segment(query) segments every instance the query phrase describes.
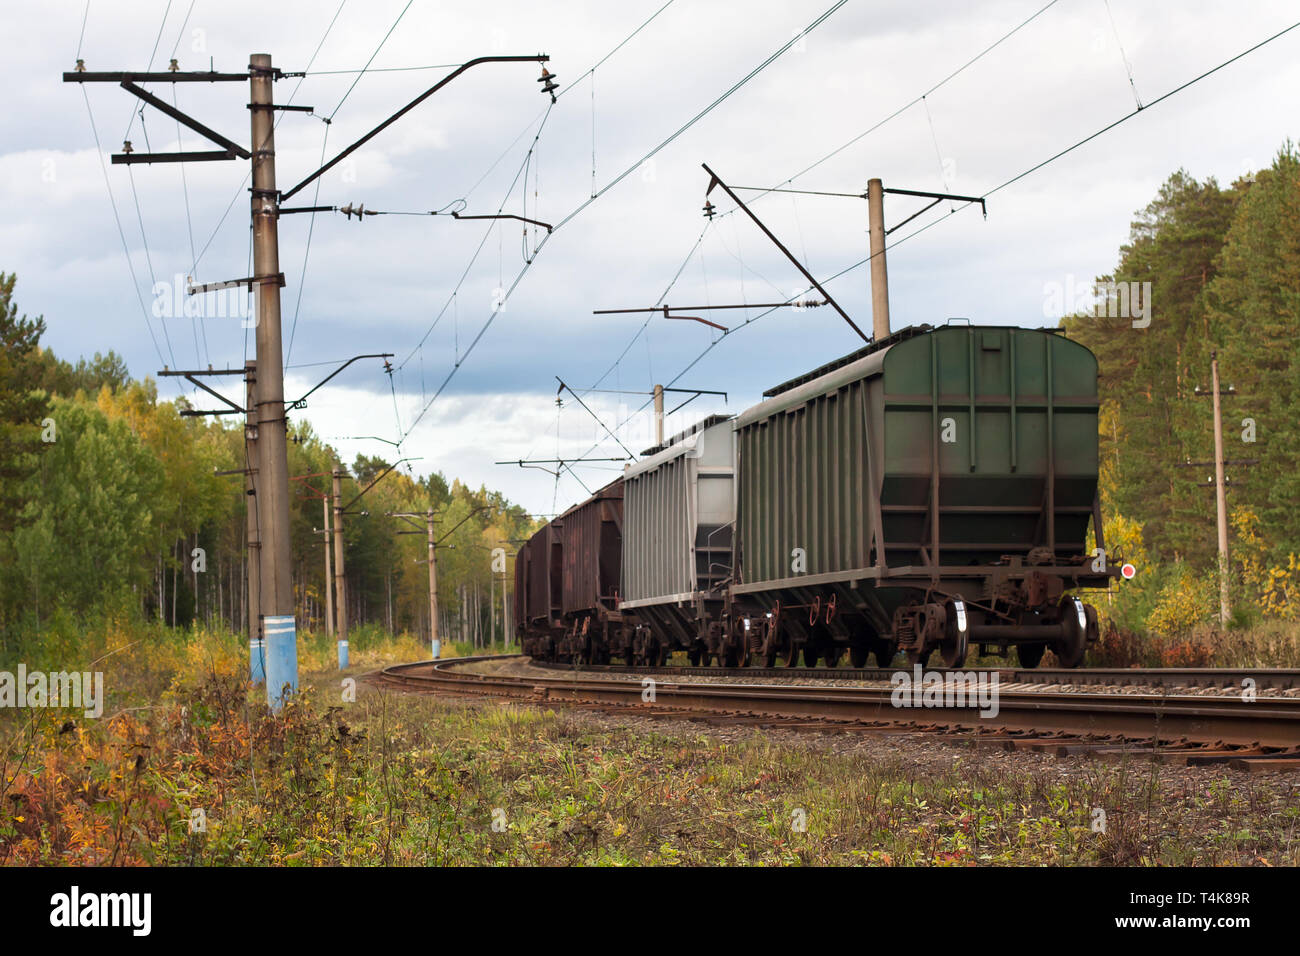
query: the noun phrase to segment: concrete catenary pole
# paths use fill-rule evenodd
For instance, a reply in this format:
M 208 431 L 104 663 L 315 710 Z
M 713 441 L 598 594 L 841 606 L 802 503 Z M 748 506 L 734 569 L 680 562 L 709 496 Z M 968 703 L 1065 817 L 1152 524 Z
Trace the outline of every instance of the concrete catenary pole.
M 341 486 L 342 470 L 337 465 L 332 472 L 334 573 L 335 595 L 335 606 L 337 610 L 336 634 L 340 669 L 346 668 L 348 660 L 348 626 L 345 575 L 343 525 Z
M 663 386 L 659 384 L 655 384 L 653 389 L 654 405 L 654 416 L 656 432 L 656 446 L 662 445 L 664 441 L 664 393 Z
M 890 335 L 889 299 L 885 248 L 885 234 L 883 200 L 883 187 L 881 179 L 870 179 L 868 185 L 869 241 L 873 328 L 874 339 L 878 341 Z
M 245 362 L 246 406 L 245 438 L 246 454 L 245 484 L 246 494 L 247 580 L 247 610 L 249 645 L 250 680 L 256 685 L 265 681 L 265 648 L 261 633 L 260 570 L 260 543 L 258 531 L 259 518 L 256 480 L 259 462 L 257 437 L 256 364 L 252 359 Z
M 440 658 L 440 646 L 438 622 L 437 588 L 436 547 L 433 510 L 429 509 L 426 513 L 429 582 L 429 609 L 431 633 L 431 654 L 434 659 Z
M 504 650 L 508 652 L 511 642 L 508 596 L 508 586 L 509 576 L 507 563 L 507 570 L 503 570 L 502 577 L 502 625 Z
M 1219 580 L 1220 586 L 1220 620 L 1225 626 L 1230 619 L 1229 578 L 1229 561 L 1224 458 L 1219 370 L 1216 350 L 1212 354 L 1212 390 L 1214 425 L 1214 441 Z
M 265 646 L 268 702 L 276 710 L 298 686 L 295 607 L 291 573 L 290 507 L 284 396 L 278 245 L 278 217 L 275 167 L 272 59 L 269 54 L 255 54 L 250 57 L 252 178 L 251 205 L 253 236 L 254 283 L 257 290 L 256 336 L 259 458 L 258 503 L 260 525 L 262 629 Z
M 334 619 L 332 560 L 331 550 L 332 546 L 331 523 L 332 518 L 331 509 L 333 498 L 332 494 L 328 491 L 322 496 L 323 514 L 323 523 L 322 530 L 324 538 L 325 564 L 326 629 L 328 636 L 333 636 L 335 628 Z

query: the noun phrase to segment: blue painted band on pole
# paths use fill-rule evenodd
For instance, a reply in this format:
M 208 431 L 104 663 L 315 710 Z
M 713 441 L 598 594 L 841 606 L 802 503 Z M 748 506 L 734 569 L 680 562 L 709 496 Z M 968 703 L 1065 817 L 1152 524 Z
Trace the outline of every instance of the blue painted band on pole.
M 250 681 L 255 684 L 262 684 L 265 679 L 265 642 L 257 638 L 250 638 L 249 645 Z
M 341 670 L 346 669 L 349 665 L 349 642 L 345 639 L 337 641 L 339 669 Z
M 298 686 L 296 643 L 296 623 L 293 615 L 262 616 L 265 651 L 268 702 L 274 710 L 278 710 L 288 695 L 296 693 Z

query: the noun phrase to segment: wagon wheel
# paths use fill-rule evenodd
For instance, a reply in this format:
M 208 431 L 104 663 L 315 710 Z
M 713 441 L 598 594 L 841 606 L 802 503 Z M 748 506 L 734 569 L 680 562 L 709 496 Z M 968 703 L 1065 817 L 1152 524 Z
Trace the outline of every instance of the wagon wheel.
M 920 664 L 922 668 L 927 667 L 934 649 L 928 649 L 923 652 L 916 650 L 908 650 L 906 654 L 909 665 L 914 666 Z
M 864 668 L 867 664 L 869 653 L 866 645 L 854 644 L 849 647 L 849 658 L 851 666 L 855 668 Z
M 731 668 L 740 666 L 739 661 L 739 653 L 734 649 L 728 649 L 719 654 L 719 658 L 721 666 Z
M 878 640 L 874 642 L 873 652 L 875 656 L 878 667 L 885 668 L 890 666 L 897 652 L 897 645 L 896 641 L 886 640 Z
M 1062 667 L 1077 668 L 1083 661 L 1087 646 L 1087 623 L 1085 607 L 1077 598 L 1068 598 L 1062 605 L 1062 623 L 1066 638 L 1061 642 L 1053 646 Z
M 812 668 L 816 666 L 818 655 L 816 645 L 810 642 L 806 644 L 803 651 L 805 666 Z
M 939 646 L 941 660 L 946 668 L 960 668 L 965 662 L 968 653 L 969 619 L 964 601 L 954 598 L 945 603 L 945 620 L 944 637 Z
M 763 665 L 767 668 L 775 668 L 778 657 L 778 652 L 774 649 L 762 651 L 762 657 Z
M 687 651 L 687 657 L 690 664 L 694 666 L 702 666 L 702 656 L 701 651 L 697 648 L 692 648 Z
M 832 668 L 837 667 L 842 656 L 843 649 L 836 645 L 827 645 L 823 655 L 826 666 Z
M 967 656 L 968 648 L 966 638 L 962 633 L 954 641 L 946 644 L 940 649 L 941 659 L 946 668 L 958 668 L 964 665 Z
M 786 649 L 782 655 L 782 661 L 787 668 L 793 668 L 798 666 L 801 647 L 791 639 Z
M 1021 668 L 1032 669 L 1038 666 L 1043 656 L 1046 644 L 1040 643 L 1018 645 L 1017 650 Z

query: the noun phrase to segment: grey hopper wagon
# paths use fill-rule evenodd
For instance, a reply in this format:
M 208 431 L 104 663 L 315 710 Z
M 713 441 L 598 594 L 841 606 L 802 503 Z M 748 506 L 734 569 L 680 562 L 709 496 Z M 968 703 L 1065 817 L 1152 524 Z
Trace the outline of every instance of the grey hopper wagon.
M 734 435 L 730 416 L 712 416 L 646 453 L 648 457 L 624 470 L 623 599 L 620 606 L 625 616 L 638 622 L 633 653 L 639 660 L 650 661 L 674 650 L 685 650 L 693 663 L 706 662 L 713 653 L 725 655 L 721 642 L 725 613 L 726 585 L 730 583 L 732 568 L 732 526 L 734 507 Z

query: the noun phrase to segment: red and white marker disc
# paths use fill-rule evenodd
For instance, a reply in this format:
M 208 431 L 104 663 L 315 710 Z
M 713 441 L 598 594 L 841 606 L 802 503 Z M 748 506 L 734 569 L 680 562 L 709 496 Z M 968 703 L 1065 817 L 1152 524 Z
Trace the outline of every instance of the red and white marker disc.
M 1125 563 L 1121 569 L 1121 573 L 1124 579 L 1129 580 L 1133 579 L 1136 574 L 1136 567 L 1130 563 Z

